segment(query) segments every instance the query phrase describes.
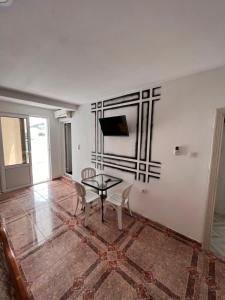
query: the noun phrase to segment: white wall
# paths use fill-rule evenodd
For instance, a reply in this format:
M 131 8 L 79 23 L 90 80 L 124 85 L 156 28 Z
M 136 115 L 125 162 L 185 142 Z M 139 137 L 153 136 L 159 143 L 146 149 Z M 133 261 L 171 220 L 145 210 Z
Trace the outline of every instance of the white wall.
M 62 145 L 61 128 L 62 124 L 58 123 L 60 122 L 54 118 L 54 114 L 52 110 L 45 109 L 43 108 L 35 107 L 8 102 L 2 101 L 0 97 L 0 112 L 11 113 L 26 114 L 24 115 L 35 116 L 44 117 L 48 118 L 50 126 L 50 132 L 51 154 L 52 174 L 52 178 L 56 178 L 63 175 L 62 152 Z
M 225 215 L 225 127 L 224 125 L 223 132 L 223 136 L 220 161 L 219 173 L 218 177 L 217 188 L 215 204 L 215 212 L 222 215 Z
M 81 105 L 75 113 L 74 113 L 72 121 L 72 158 L 73 168 L 72 172 L 74 180 L 80 181 L 81 179 L 80 174 L 82 169 L 86 167 L 90 166 L 91 150 L 91 146 L 93 141 L 92 134 L 92 126 L 90 110 L 90 105 Z M 80 150 L 77 148 L 80 144 Z
M 202 242 L 207 203 L 207 194 L 212 145 L 216 108 L 225 107 L 225 67 L 162 83 L 162 98 L 156 106 L 154 129 L 153 154 L 154 159 L 162 162 L 161 180 L 153 180 L 148 184 L 136 183 L 132 192 L 131 203 L 133 210 L 147 217 L 198 241 Z M 73 169 L 74 179 L 80 180 L 80 169 L 90 165 L 92 136 L 91 138 L 91 129 L 93 125 L 91 121 L 90 105 L 80 106 L 73 118 Z M 186 154 L 178 156 L 173 155 L 174 146 L 185 146 Z M 143 188 L 147 189 L 147 193 L 140 192 Z M 80 151 L 76 148 L 80 144 Z

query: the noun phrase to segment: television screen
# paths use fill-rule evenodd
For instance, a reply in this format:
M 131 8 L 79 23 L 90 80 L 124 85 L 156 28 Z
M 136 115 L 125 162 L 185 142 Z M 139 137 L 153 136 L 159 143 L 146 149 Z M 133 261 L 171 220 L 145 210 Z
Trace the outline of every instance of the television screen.
M 128 128 L 125 114 L 120 116 L 111 117 L 103 118 L 99 118 L 100 123 L 102 131 L 104 136 L 129 136 Z

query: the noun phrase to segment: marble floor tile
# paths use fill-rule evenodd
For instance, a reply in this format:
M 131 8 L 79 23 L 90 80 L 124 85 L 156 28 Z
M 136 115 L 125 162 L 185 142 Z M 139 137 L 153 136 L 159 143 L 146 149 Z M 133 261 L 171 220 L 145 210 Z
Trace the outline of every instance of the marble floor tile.
M 124 227 L 122 231 L 118 230 L 116 211 L 108 208 L 104 223 L 101 222 L 100 207 L 93 204 L 88 221 L 88 226 L 84 228 L 84 213 L 79 206 L 76 217 L 74 214 L 77 198 L 73 185 L 62 179 L 38 185 L 0 197 L 0 216 L 5 218 L 8 235 L 24 277 L 26 285 L 34 300 L 67 300 L 78 299 L 82 300 L 101 299 L 120 300 L 133 299 L 145 299 L 166 300 L 173 299 L 200 300 L 225 299 L 225 262 L 209 253 L 200 250 L 195 243 L 176 234 L 164 227 L 135 214 L 131 217 L 125 210 L 123 214 L 123 221 Z
M 29 214 L 29 219 L 30 217 L 32 223 L 35 224 L 39 231 L 43 234 L 45 238 L 51 237 L 54 233 L 59 227 L 63 226 L 63 222 L 54 212 L 51 205 L 45 205 L 47 206 L 36 208 L 38 209 L 32 210 Z
M 129 249 L 127 251 L 127 255 L 131 260 L 145 269 L 151 269 L 151 268 L 154 263 L 156 258 L 160 253 L 161 252 L 163 247 L 166 242 L 167 238 L 164 233 L 161 232 L 148 226 L 145 226 L 138 236 L 135 234 L 132 236 L 134 237 L 133 242 Z
M 78 198 L 76 194 L 72 194 L 72 195 L 66 197 L 57 202 L 57 204 L 59 207 L 61 209 L 66 212 L 69 216 L 73 217 L 75 213 L 76 206 L 77 204 Z M 80 202 L 76 213 L 77 215 L 83 212 L 81 210 L 81 205 Z
M 24 211 L 18 202 L 18 200 L 14 198 L 4 202 L 0 203 L 0 216 L 7 221 L 13 218 L 17 217 L 21 215 L 24 215 Z
M 102 283 L 95 294 L 95 298 L 101 300 L 105 299 L 103 300 L 126 299 L 133 300 L 137 299 L 137 293 L 134 287 L 129 284 L 118 272 L 114 271 L 112 271 Z
M 37 227 L 34 223 L 30 222 L 30 219 L 28 215 L 26 215 L 16 220 L 6 224 L 6 228 L 13 247 L 16 254 L 20 254 L 25 251 L 31 248 L 35 245 L 39 245 L 43 243 L 45 239 L 42 233 L 39 231 Z
M 39 207 L 48 205 L 49 204 L 49 200 L 47 200 L 38 194 L 39 193 L 33 192 L 31 195 L 25 196 L 22 197 L 17 200 L 21 208 L 26 212 L 28 212 L 30 210 L 35 209 Z
M 126 213 L 123 214 L 123 229 L 122 231 L 118 229 L 117 216 L 116 211 L 112 210 L 114 209 L 109 208 L 108 210 L 107 208 L 107 213 L 104 217 L 104 223 L 102 223 L 101 218 L 101 213 L 100 209 L 96 209 L 96 211 L 92 210 L 94 213 L 91 212 L 91 214 L 88 220 L 88 225 L 87 229 L 91 234 L 93 236 L 97 238 L 103 242 L 103 243 L 108 244 L 116 242 L 124 233 L 129 226 L 133 224 L 134 220 L 131 216 Z

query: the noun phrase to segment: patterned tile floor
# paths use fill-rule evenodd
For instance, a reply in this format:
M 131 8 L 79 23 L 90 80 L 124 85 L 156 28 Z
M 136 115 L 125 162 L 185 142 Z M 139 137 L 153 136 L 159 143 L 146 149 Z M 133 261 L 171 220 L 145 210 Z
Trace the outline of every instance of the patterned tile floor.
M 68 182 L 58 180 L 42 184 L 0 197 L 0 213 L 5 219 L 10 240 L 32 299 L 49 300 L 58 299 L 63 300 L 68 299 L 105 299 L 109 300 L 130 299 L 225 299 L 225 263 L 208 253 L 203 253 L 197 244 L 180 236 L 165 228 L 136 215 L 131 217 L 124 211 L 124 231 L 117 230 L 116 216 L 113 210 L 108 210 L 105 222 L 101 223 L 99 210 L 97 206 L 93 207 L 87 228 L 83 227 L 84 217 L 80 209 L 77 218 L 73 217 L 77 198 L 73 185 Z

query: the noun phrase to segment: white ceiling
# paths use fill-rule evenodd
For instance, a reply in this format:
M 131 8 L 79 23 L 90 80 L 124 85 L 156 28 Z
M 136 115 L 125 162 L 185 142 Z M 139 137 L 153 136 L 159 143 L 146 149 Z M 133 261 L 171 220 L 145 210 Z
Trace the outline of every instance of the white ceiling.
M 113 95 L 148 83 L 167 80 L 218 66 L 225 65 L 225 0 L 15 0 L 10 7 L 0 7 L 0 86 L 16 89 L 74 103 L 88 102 Z

